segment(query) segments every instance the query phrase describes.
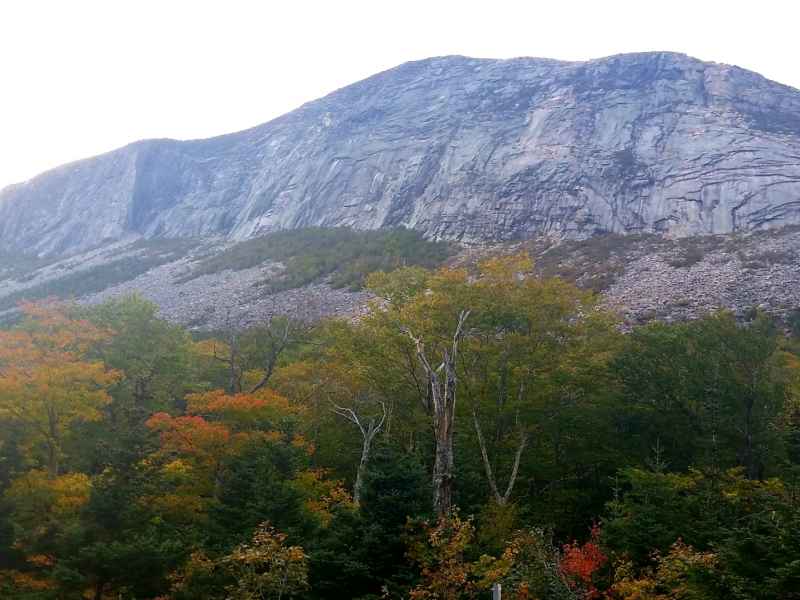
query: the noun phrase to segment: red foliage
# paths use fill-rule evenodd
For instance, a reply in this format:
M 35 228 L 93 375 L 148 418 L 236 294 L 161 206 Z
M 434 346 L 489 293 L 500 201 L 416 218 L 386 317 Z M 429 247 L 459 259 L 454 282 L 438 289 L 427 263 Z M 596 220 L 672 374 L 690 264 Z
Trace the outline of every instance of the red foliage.
M 561 570 L 574 590 L 583 590 L 585 600 L 600 598 L 600 593 L 593 584 L 593 575 L 607 562 L 607 557 L 602 551 L 599 544 L 600 529 L 596 523 L 592 528 L 590 539 L 581 546 L 576 542 L 564 545 L 562 558 L 560 564 Z

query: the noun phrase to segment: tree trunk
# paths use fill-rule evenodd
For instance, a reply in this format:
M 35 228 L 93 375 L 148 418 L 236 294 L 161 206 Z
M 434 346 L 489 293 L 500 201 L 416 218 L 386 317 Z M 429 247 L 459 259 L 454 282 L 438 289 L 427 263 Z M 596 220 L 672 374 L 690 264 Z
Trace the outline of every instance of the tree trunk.
M 744 429 L 745 446 L 744 450 L 743 463 L 748 478 L 752 480 L 757 479 L 759 474 L 754 455 L 753 442 L 752 422 L 753 404 L 753 399 L 747 399 L 746 402 Z
M 105 587 L 105 583 L 101 581 L 96 581 L 94 588 L 94 594 L 93 596 L 94 600 L 102 600 L 103 596 L 103 592 Z
M 421 339 L 408 332 L 409 337 L 415 342 L 418 359 L 426 374 L 430 390 L 435 442 L 435 454 L 432 478 L 433 496 L 433 511 L 439 518 L 449 516 L 452 510 L 454 457 L 453 448 L 456 396 L 456 363 L 459 342 L 464 334 L 464 325 L 469 315 L 469 311 L 462 311 L 459 316 L 457 326 L 453 336 L 451 346 L 443 351 L 442 364 L 434 370 L 429 361 Z
M 485 441 L 477 414 L 477 410 L 473 407 L 472 413 L 473 417 L 473 422 L 478 441 L 485 472 L 491 493 L 498 504 L 503 504 L 503 500 L 499 491 L 488 454 L 488 450 Z
M 435 457 L 432 480 L 433 486 L 433 506 L 435 514 L 440 517 L 449 515 L 452 510 L 453 476 L 454 459 L 453 452 L 453 414 L 443 410 L 443 414 L 437 415 L 435 427 Z
M 376 401 L 381 406 L 382 414 L 380 417 L 360 417 L 355 408 L 347 408 L 333 403 L 335 413 L 343 417 L 357 426 L 362 436 L 362 450 L 353 490 L 353 501 L 356 506 L 360 505 L 365 473 L 368 465 L 370 451 L 372 442 L 377 434 L 382 430 L 387 418 L 388 413 L 385 402 L 381 400 Z
M 371 449 L 371 438 L 364 438 L 362 446 L 362 451 L 359 465 L 357 471 L 356 479 L 354 484 L 353 495 L 353 501 L 355 506 L 359 508 L 360 504 L 364 479 Z
M 60 467 L 59 460 L 59 450 L 53 442 L 48 442 L 48 459 L 47 466 L 48 476 L 50 479 L 54 479 L 58 476 Z

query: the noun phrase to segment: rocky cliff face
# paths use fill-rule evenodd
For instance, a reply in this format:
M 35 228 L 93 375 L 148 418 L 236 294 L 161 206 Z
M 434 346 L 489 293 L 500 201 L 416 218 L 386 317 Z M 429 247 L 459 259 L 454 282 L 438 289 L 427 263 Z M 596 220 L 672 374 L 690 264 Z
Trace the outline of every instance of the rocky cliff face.
M 422 230 L 430 237 L 472 241 L 503 241 L 545 234 L 580 238 L 596 232 L 657 232 L 685 235 L 747 231 L 800 222 L 800 92 L 741 69 L 670 53 L 643 53 L 575 63 L 540 59 L 484 60 L 450 56 L 409 63 L 359 82 L 251 130 L 200 141 L 153 140 L 136 143 L 102 156 L 67 165 L 0 192 L 0 252 L 65 255 L 126 238 L 222 236 L 239 240 L 278 229 L 313 225 L 370 228 L 402 225 Z

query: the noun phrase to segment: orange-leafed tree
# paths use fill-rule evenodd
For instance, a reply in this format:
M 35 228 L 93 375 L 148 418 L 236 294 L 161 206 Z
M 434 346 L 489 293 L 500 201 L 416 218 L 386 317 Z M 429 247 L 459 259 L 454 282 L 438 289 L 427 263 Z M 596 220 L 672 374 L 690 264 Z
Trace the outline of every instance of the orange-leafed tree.
M 162 475 L 170 485 L 156 498 L 152 498 L 153 506 L 161 512 L 185 516 L 189 513 L 203 513 L 207 501 L 217 495 L 225 458 L 235 453 L 239 440 L 225 424 L 207 421 L 204 417 L 191 415 L 174 417 L 166 413 L 156 413 L 146 423 L 147 427 L 160 433 L 160 448 L 153 458 L 160 462 Z
M 155 497 L 149 498 L 148 502 L 160 512 L 173 518 L 192 521 L 205 518 L 209 507 L 222 499 L 226 477 L 238 458 L 259 446 L 277 444 L 286 445 L 305 455 L 313 454 L 313 447 L 299 431 L 299 423 L 306 410 L 268 387 L 252 393 L 229 393 L 218 389 L 186 396 L 186 414 L 175 416 L 162 412 L 152 415 L 146 422 L 147 427 L 160 434 L 160 448 L 149 459 L 159 466 L 165 489 Z
M 87 321 L 71 318 L 63 306 L 49 304 L 23 304 L 25 319 L 20 327 L 7 331 L 0 331 L 0 417 L 18 424 L 24 433 L 25 445 L 34 460 L 42 460 L 50 478 L 59 476 L 64 455 L 64 439 L 73 423 L 98 420 L 103 416 L 102 408 L 111 401 L 106 389 L 120 378 L 117 372 L 107 369 L 103 362 L 88 359 L 89 350 L 109 338 L 110 333 L 92 325 Z
M 264 388 L 254 393 L 243 393 L 229 394 L 222 390 L 217 390 L 187 395 L 187 413 L 218 419 L 238 431 L 247 430 L 277 430 L 282 424 L 300 419 L 306 412 L 305 407 L 292 402 L 282 395 L 269 388 Z

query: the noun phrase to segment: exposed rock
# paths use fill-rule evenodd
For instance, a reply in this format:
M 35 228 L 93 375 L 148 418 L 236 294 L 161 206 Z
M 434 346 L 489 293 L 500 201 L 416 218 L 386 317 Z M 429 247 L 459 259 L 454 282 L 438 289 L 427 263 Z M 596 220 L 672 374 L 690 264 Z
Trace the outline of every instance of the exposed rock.
M 655 319 L 668 321 L 693 319 L 719 309 L 731 310 L 742 318 L 756 308 L 782 318 L 800 306 L 800 229 L 792 227 L 751 234 L 708 236 L 668 240 L 656 236 L 595 238 L 580 244 L 563 243 L 546 250 L 533 250 L 545 264 L 543 272 L 548 275 L 561 275 L 602 293 L 601 305 L 617 313 L 630 325 Z M 557 253 L 557 260 L 548 264 L 546 260 L 548 251 Z
M 82 303 L 93 304 L 136 293 L 158 305 L 162 318 L 187 326 L 191 329 L 220 330 L 232 325 L 243 327 L 264 322 L 273 315 L 282 315 L 306 321 L 315 321 L 325 317 L 354 317 L 366 310 L 369 294 L 332 288 L 323 282 L 271 294 L 265 291 L 264 283 L 280 271 L 280 265 L 268 264 L 238 271 L 226 271 L 182 281 L 191 260 L 183 259 L 178 261 L 159 266 L 132 280 L 82 299 Z
M 544 234 L 578 238 L 598 232 L 651 232 L 687 235 L 756 230 L 800 222 L 800 92 L 744 70 L 670 53 L 643 53 L 577 63 L 540 59 L 488 60 L 450 56 L 409 63 L 359 82 L 251 130 L 200 141 L 151 140 L 137 143 L 99 157 L 67 165 L 0 192 L 0 251 L 61 256 L 130 237 L 224 237 L 238 240 L 278 229 L 313 225 L 370 228 L 403 225 L 418 229 L 433 238 L 496 242 Z
M 466 246 L 453 260 L 454 264 L 471 263 L 493 253 L 507 253 L 529 248 L 536 259 L 540 275 L 560 276 L 601 293 L 601 305 L 619 314 L 629 326 L 655 319 L 670 321 L 696 318 L 716 309 L 727 309 L 744 316 L 756 307 L 781 317 L 800 306 L 800 228 L 796 227 L 753 233 L 669 239 L 656 235 L 625 236 L 619 235 L 596 236 L 582 241 L 555 241 L 543 239 L 526 242 Z M 89 305 L 136 292 L 157 304 L 163 317 L 197 330 L 215 330 L 234 324 L 241 327 L 264 321 L 274 313 L 307 320 L 329 317 L 356 318 L 368 309 L 369 293 L 334 289 L 324 281 L 272 294 L 268 282 L 280 277 L 283 266 L 275 262 L 244 269 L 189 277 L 201 257 L 219 252 L 230 243 L 213 239 L 189 247 L 185 255 L 167 260 L 97 292 L 81 294 L 77 283 L 67 295 Z M 21 293 L 42 298 L 42 292 L 65 288 L 58 281 L 95 281 L 94 271 L 131 256 L 144 261 L 153 248 L 132 244 L 121 244 L 101 251 L 97 250 L 39 266 L 16 278 L 0 276 L 0 306 Z

